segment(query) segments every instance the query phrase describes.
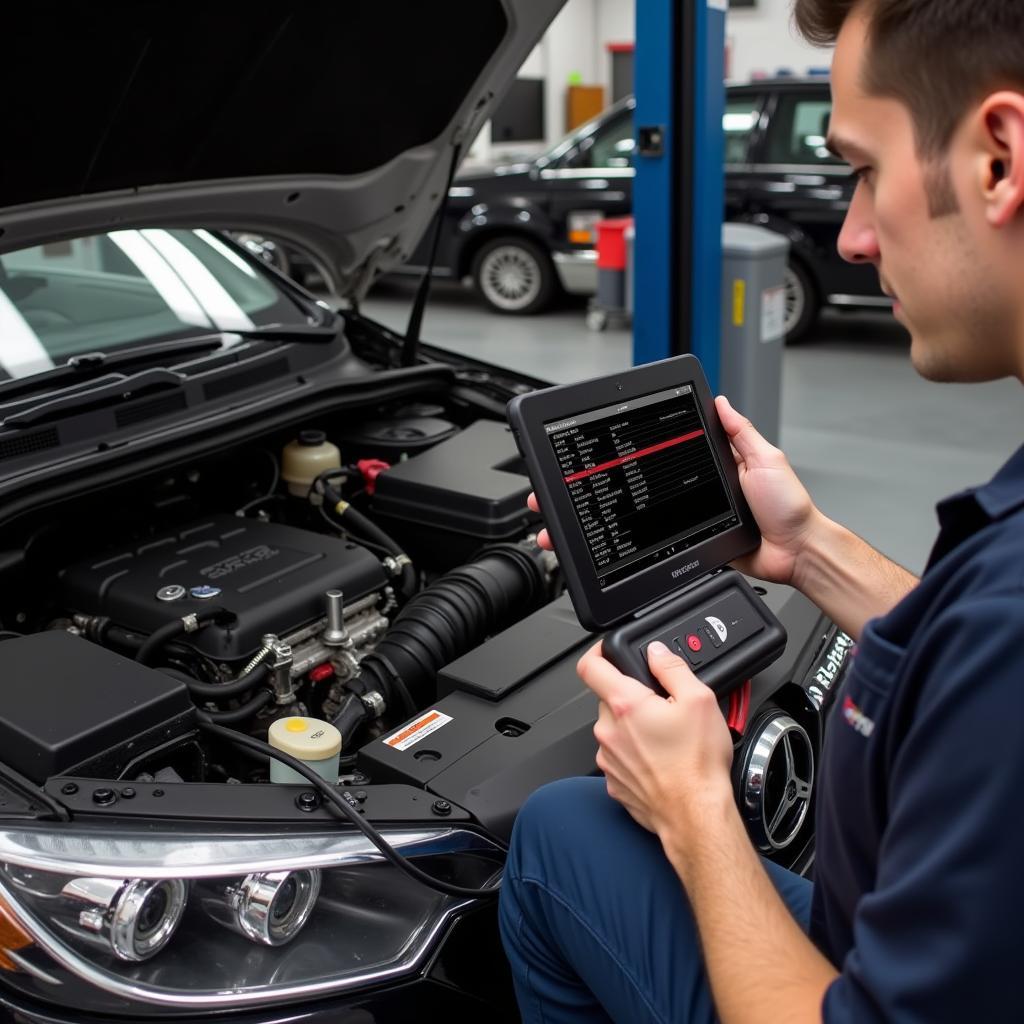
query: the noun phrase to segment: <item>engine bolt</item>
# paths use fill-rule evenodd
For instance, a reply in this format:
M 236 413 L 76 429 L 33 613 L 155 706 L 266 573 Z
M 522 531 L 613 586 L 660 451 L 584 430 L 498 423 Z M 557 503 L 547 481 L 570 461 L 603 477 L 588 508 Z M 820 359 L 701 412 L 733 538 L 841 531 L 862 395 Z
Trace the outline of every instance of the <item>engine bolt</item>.
M 432 809 L 435 814 L 439 816 L 447 816 L 451 814 L 452 810 L 452 805 L 448 801 L 441 799 L 433 801 Z
M 304 791 L 299 793 L 295 800 L 296 805 L 300 811 L 307 812 L 311 812 L 317 809 L 320 804 L 320 799 L 317 793 L 313 791 Z
M 152 791 L 152 796 L 157 798 L 165 796 L 165 792 L 162 788 L 157 788 Z
M 63 785 L 61 789 L 62 794 L 67 795 L 73 795 L 77 793 L 80 787 L 76 783 L 70 782 Z
M 132 787 L 126 787 L 120 791 L 121 797 L 125 799 L 133 799 L 136 795 L 136 790 Z
M 107 788 L 100 788 L 93 791 L 92 798 L 94 803 L 101 806 L 107 806 L 116 802 L 117 796 L 113 789 Z

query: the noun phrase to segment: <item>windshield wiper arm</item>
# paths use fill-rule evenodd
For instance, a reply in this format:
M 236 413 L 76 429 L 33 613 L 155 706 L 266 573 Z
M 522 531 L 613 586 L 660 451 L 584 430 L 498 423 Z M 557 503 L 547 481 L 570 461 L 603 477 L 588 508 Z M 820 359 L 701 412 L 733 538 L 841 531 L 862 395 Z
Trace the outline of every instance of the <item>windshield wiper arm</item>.
M 39 390 L 50 390 L 54 387 L 88 380 L 92 376 L 105 375 L 111 370 L 152 362 L 165 355 L 172 356 L 175 363 L 204 352 L 217 350 L 223 347 L 222 335 L 218 334 L 192 338 L 160 341 L 109 352 L 96 351 L 73 355 L 63 364 L 29 376 L 0 382 L 0 403 L 6 403 Z
M 166 369 L 151 369 L 131 376 L 119 375 L 94 388 L 80 390 L 44 401 L 27 409 L 8 415 L 2 422 L 3 428 L 22 428 L 62 417 L 68 413 L 94 407 L 112 404 L 150 392 L 181 388 L 185 382 L 182 375 Z
M 336 339 L 341 325 L 319 324 L 293 324 L 291 325 L 272 325 L 241 329 L 224 330 L 222 334 L 236 334 L 247 340 L 264 340 L 288 342 L 299 342 L 328 343 Z

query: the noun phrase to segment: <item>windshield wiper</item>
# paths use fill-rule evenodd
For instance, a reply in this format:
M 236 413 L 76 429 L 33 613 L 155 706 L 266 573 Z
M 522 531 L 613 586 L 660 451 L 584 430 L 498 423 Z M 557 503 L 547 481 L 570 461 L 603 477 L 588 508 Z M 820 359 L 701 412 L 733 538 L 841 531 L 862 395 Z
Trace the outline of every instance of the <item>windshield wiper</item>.
M 62 417 L 71 412 L 112 404 L 152 392 L 182 388 L 185 379 L 182 375 L 166 369 L 152 369 L 130 376 L 115 374 L 96 387 L 78 390 L 55 397 L 5 417 L 0 425 L 4 428 L 23 428 Z
M 0 403 L 6 403 L 36 391 L 66 384 L 75 384 L 109 371 L 152 362 L 166 355 L 174 357 L 173 362 L 180 362 L 181 358 L 223 348 L 223 338 L 219 335 L 156 342 L 108 352 L 89 352 L 71 356 L 65 363 L 48 370 L 30 376 L 0 382 Z
M 231 335 L 238 336 L 247 341 L 260 341 L 328 344 L 337 338 L 338 326 L 296 324 L 234 329 L 199 336 L 158 341 L 107 352 L 99 351 L 82 353 L 70 356 L 65 363 L 29 377 L 0 381 L 0 403 L 5 403 L 36 391 L 79 382 L 110 371 L 155 362 L 166 356 L 168 365 L 174 365 L 199 354 L 225 349 L 224 338 Z

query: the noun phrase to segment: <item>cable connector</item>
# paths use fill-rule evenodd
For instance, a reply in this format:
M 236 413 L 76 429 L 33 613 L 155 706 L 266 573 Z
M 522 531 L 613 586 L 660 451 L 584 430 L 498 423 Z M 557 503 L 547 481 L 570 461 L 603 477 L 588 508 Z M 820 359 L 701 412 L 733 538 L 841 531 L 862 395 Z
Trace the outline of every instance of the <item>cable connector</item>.
M 396 555 L 390 555 L 382 559 L 382 564 L 390 576 L 395 577 L 401 576 L 404 568 L 413 565 L 411 558 L 402 552 Z

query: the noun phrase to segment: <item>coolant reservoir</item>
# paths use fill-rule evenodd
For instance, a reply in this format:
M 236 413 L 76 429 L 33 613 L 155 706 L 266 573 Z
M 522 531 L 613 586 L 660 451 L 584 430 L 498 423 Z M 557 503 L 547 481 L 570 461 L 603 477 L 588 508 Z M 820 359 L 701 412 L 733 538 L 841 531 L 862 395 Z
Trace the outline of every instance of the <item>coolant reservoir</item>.
M 336 784 L 338 780 L 341 737 L 339 730 L 328 722 L 308 717 L 293 716 L 276 720 L 268 729 L 268 740 L 271 746 L 300 760 L 331 784 Z M 288 766 L 271 758 L 270 769 L 271 781 L 277 783 L 307 783 L 306 779 Z
M 321 430 L 305 430 L 300 432 L 298 438 L 290 442 L 284 447 L 282 455 L 282 477 L 286 483 L 291 494 L 305 499 L 312 484 L 319 474 L 330 469 L 340 468 L 340 452 L 337 446 L 327 441 L 326 436 Z

